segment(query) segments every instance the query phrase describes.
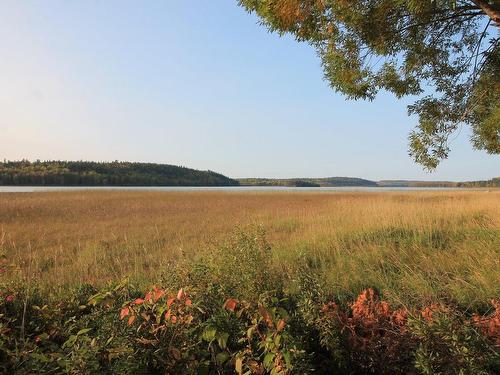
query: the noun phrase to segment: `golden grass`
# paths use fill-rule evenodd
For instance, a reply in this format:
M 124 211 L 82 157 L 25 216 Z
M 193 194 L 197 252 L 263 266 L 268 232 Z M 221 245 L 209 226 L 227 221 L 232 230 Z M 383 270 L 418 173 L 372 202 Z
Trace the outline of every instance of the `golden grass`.
M 23 280 L 43 286 L 89 283 L 98 284 L 126 276 L 152 283 L 163 272 L 168 272 L 168 265 L 182 255 L 194 256 L 224 239 L 236 226 L 245 227 L 251 224 L 263 225 L 273 246 L 273 254 L 276 270 L 292 280 L 293 271 L 305 265 L 322 276 L 326 284 L 334 292 L 356 294 L 366 286 L 378 287 L 395 300 L 449 297 L 459 302 L 472 303 L 499 296 L 500 274 L 500 191 L 466 191 L 361 193 L 272 192 L 187 192 L 73 191 L 75 192 L 13 193 L 0 193 L 0 245 L 13 267 L 6 278 Z

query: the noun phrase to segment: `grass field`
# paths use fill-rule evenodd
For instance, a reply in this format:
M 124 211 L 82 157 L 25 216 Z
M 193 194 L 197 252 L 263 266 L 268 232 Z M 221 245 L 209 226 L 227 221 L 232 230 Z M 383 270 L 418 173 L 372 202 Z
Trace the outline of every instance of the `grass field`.
M 99 284 L 111 280 L 119 280 L 126 276 L 148 285 L 156 280 L 175 259 L 196 257 L 224 241 L 237 226 L 244 229 L 256 224 L 263 228 L 272 247 L 272 262 L 277 272 L 292 281 L 297 267 L 306 264 L 325 280 L 325 284 L 331 291 L 354 295 L 367 286 L 377 287 L 389 297 L 402 303 L 448 298 L 462 304 L 482 303 L 500 295 L 500 191 L 465 191 L 365 193 L 193 192 L 80 192 L 0 194 L 0 232 L 1 246 L 13 266 L 8 276 L 50 287 L 86 283 Z
M 172 192 L 77 191 L 47 193 L 0 193 L 0 250 L 0 373 L 123 374 L 392 374 L 494 374 L 500 372 L 500 191 L 453 191 L 372 193 L 264 192 Z

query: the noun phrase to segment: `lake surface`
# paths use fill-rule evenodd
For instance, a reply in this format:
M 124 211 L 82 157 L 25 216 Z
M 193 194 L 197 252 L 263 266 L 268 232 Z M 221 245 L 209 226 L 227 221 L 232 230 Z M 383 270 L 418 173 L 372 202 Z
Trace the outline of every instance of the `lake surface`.
M 349 187 L 289 187 L 267 186 L 253 186 L 211 187 L 138 187 L 102 186 L 94 186 L 90 187 L 80 186 L 49 186 L 0 186 L 0 193 L 43 192 L 68 191 L 94 190 L 99 191 L 160 191 L 169 192 L 214 191 L 243 192 L 270 191 L 295 192 L 376 192 L 407 191 L 434 191 L 457 190 L 481 190 L 479 189 L 444 187 Z

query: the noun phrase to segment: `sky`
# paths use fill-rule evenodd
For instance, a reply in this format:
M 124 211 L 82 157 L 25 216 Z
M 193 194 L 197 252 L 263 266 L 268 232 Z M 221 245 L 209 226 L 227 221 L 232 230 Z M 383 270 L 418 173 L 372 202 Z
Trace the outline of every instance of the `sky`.
M 188 1 L 68 0 L 2 0 L 0 4 L 0 159 L 131 161 L 164 163 L 220 172 L 231 177 L 308 177 L 349 176 L 373 179 L 469 180 L 486 179 L 500 175 L 500 157 L 473 150 L 468 129 L 464 128 L 453 142 L 450 157 L 432 174 L 427 173 L 408 156 L 407 136 L 418 120 L 407 116 L 406 107 L 411 100 L 398 100 L 392 95 L 382 92 L 373 102 L 349 101 L 329 88 L 323 77 L 319 58 L 310 46 L 269 32 L 258 23 L 258 19 L 237 6 L 237 0 Z

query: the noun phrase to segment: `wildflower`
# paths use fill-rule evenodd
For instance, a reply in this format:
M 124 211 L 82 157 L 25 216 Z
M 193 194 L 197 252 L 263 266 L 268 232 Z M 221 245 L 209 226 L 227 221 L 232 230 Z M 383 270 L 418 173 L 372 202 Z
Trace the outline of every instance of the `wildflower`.
M 8 295 L 5 299 L 6 302 L 13 302 L 15 298 L 14 295 Z

